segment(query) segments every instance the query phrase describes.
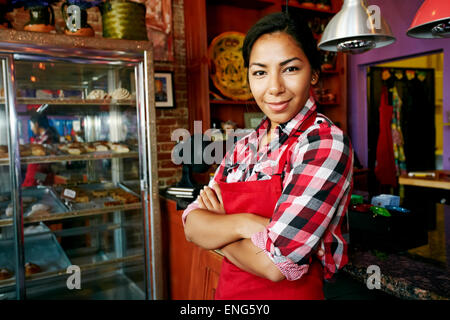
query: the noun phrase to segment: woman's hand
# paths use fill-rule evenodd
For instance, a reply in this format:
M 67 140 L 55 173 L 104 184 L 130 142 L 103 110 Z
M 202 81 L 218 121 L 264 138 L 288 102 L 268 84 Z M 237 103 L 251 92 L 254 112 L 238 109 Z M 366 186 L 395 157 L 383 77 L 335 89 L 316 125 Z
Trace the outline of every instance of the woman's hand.
M 200 191 L 200 195 L 198 197 L 198 202 L 201 209 L 206 209 L 215 213 L 221 214 L 225 214 L 225 211 L 221 194 L 220 189 L 217 183 L 215 183 L 212 190 L 210 187 L 206 186 Z

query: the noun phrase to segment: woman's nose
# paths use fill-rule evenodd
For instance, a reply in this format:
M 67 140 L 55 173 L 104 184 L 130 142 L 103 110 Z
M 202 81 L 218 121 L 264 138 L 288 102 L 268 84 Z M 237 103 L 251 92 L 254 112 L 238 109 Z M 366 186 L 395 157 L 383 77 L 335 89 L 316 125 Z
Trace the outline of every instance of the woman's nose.
M 270 95 L 277 95 L 284 92 L 284 86 L 281 77 L 278 75 L 274 75 L 270 77 L 269 85 L 269 89 L 268 90 Z

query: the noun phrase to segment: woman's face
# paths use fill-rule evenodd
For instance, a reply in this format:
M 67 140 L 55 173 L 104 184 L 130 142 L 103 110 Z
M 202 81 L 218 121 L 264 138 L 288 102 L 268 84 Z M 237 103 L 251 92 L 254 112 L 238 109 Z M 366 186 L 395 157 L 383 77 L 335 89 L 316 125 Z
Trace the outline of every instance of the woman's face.
M 249 62 L 249 82 L 252 93 L 259 107 L 271 121 L 271 128 L 275 128 L 279 124 L 284 123 L 292 119 L 304 106 L 309 97 L 309 93 L 310 85 L 316 84 L 318 80 L 317 74 L 313 72 L 310 64 L 304 52 L 290 35 L 281 32 L 262 35 L 254 44 L 251 51 Z

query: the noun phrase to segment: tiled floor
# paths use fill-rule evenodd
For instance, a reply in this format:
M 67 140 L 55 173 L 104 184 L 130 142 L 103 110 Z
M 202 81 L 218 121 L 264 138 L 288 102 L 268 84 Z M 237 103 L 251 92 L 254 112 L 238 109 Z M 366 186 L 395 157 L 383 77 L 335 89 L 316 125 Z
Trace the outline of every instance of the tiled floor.
M 387 294 L 380 290 L 372 289 L 374 290 L 369 290 L 363 283 L 358 281 L 354 279 L 349 275 L 343 272 L 341 272 L 336 275 L 336 281 L 333 283 L 325 283 L 324 288 L 325 298 L 328 300 L 394 300 L 398 298 Z

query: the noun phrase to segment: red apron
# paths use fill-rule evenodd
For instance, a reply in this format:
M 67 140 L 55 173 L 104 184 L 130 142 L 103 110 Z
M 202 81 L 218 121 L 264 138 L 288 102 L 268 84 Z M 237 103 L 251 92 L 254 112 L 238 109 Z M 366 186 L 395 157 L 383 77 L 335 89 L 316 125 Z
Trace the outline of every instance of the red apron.
M 394 151 L 391 126 L 393 106 L 389 105 L 388 100 L 388 91 L 386 86 L 382 87 L 381 99 L 379 108 L 380 118 L 380 122 L 379 135 L 377 144 L 376 161 L 376 165 L 374 171 L 377 178 L 381 185 L 386 185 L 397 186 L 397 177 Z
M 301 279 L 293 281 L 284 280 L 277 282 L 273 282 L 267 279 L 259 277 L 242 270 L 233 264 L 226 258 L 224 258 L 215 297 L 216 300 L 323 300 L 323 270 L 319 260 L 311 259 L 309 270 Z M 220 187 L 225 210 L 227 214 L 244 213 L 253 213 L 267 218 L 271 218 L 277 202 L 282 194 L 282 175 L 289 152 L 284 151 L 280 159 L 278 172 L 268 180 L 228 183 L 215 180 Z M 304 131 L 315 122 L 316 115 L 314 111 L 301 125 L 300 130 Z M 290 136 L 286 150 L 293 144 L 297 142 L 297 136 Z

